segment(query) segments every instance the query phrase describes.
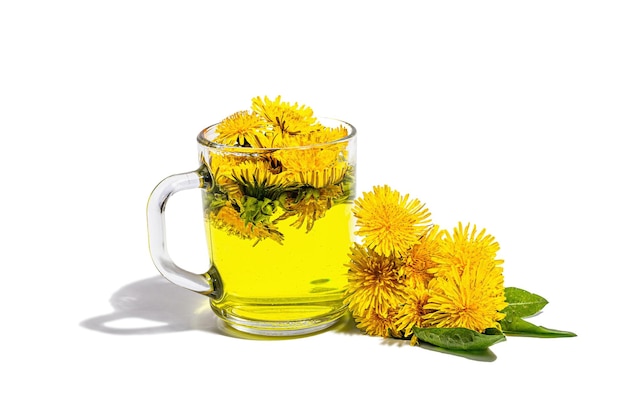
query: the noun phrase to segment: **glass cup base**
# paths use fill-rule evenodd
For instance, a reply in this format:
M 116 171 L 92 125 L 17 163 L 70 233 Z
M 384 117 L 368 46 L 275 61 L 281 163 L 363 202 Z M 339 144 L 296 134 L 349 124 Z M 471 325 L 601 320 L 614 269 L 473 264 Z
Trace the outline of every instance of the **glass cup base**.
M 251 335 L 274 337 L 296 337 L 321 332 L 336 324 L 345 314 L 346 310 L 342 309 L 335 310 L 332 314 L 307 319 L 291 320 L 275 320 L 269 321 L 255 320 L 251 320 L 235 316 L 231 314 L 224 314 L 224 311 L 213 308 L 213 310 L 221 321 L 234 330 Z

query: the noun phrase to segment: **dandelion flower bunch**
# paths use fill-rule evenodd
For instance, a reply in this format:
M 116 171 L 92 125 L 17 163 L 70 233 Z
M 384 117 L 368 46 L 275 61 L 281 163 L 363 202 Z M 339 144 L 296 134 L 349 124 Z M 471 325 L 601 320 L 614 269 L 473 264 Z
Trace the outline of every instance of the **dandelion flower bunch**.
M 452 350 L 474 350 L 483 349 L 504 339 L 506 334 L 546 337 L 568 337 L 576 334 L 533 325 L 523 319 L 540 311 L 547 302 L 542 297 L 517 288 L 504 288 L 503 261 L 498 258 L 499 243 L 484 229 L 480 230 L 474 225 L 459 223 L 451 232 L 431 223 L 430 213 L 423 203 L 385 185 L 374 187 L 355 201 L 354 214 L 361 242 L 354 242 L 349 255 L 348 282 L 344 302 L 355 320 L 357 327 L 369 335 L 405 339 L 411 339 L 412 343 L 423 341 Z
M 496 259 L 497 242 L 483 230 L 477 234 L 475 225 L 469 234 L 469 225 L 459 225 L 452 234 L 430 223 L 430 213 L 423 203 L 385 185 L 375 187 L 355 201 L 354 215 L 357 221 L 357 235 L 362 238 L 362 244 L 355 243 L 351 251 L 348 269 L 349 280 L 345 301 L 359 327 L 369 334 L 381 336 L 409 336 L 414 327 L 461 327 L 481 332 L 489 328 L 500 328 L 499 320 L 503 318 L 502 310 L 506 307 L 501 261 Z

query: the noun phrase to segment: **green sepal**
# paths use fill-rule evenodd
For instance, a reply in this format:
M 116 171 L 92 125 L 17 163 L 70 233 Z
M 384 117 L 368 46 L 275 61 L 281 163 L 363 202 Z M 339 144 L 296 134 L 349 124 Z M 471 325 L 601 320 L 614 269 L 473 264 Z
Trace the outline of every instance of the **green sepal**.
M 536 294 L 534 294 L 522 289 L 513 287 L 509 287 L 504 290 L 506 301 L 509 305 L 501 311 L 509 317 L 518 317 L 522 318 L 534 315 L 540 312 L 548 303 L 546 299 Z
M 242 200 L 241 209 L 241 216 L 245 223 L 245 224 L 252 223 L 255 225 L 262 223 L 270 223 L 271 218 L 276 210 L 277 204 L 272 200 L 265 198 L 261 200 L 248 196 L 244 196 Z
M 298 190 L 298 194 L 293 203 L 299 203 L 304 200 L 316 199 L 317 200 L 320 198 L 321 194 L 319 189 L 309 186 L 304 186 Z
M 572 332 L 551 329 L 533 324 L 519 317 L 508 317 L 508 316 L 500 322 L 501 324 L 503 333 L 507 335 L 546 338 L 574 337 L 578 335 Z
M 414 327 L 413 332 L 416 338 L 421 341 L 443 348 L 453 350 L 471 351 L 476 350 L 484 350 L 496 343 L 503 341 L 506 339 L 503 333 L 496 329 L 487 329 L 484 334 L 465 328 L 424 328 Z

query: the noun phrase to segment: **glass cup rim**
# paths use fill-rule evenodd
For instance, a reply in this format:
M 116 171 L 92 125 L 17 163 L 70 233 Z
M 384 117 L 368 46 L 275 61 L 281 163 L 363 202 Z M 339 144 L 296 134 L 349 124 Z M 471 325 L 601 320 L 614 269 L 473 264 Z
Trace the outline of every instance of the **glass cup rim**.
M 356 137 L 356 128 L 351 124 L 342 120 L 328 117 L 317 117 L 319 122 L 330 121 L 337 125 L 331 127 L 337 127 L 341 125 L 347 128 L 348 134 L 341 138 L 328 142 L 318 143 L 299 146 L 269 148 L 257 147 L 246 147 L 221 144 L 208 139 L 207 139 L 206 135 L 211 132 L 214 132 L 219 123 L 215 123 L 201 130 L 197 137 L 197 141 L 201 146 L 227 152 L 235 152 L 239 153 L 244 152 L 270 152 L 287 149 L 304 149 L 317 148 L 347 142 Z

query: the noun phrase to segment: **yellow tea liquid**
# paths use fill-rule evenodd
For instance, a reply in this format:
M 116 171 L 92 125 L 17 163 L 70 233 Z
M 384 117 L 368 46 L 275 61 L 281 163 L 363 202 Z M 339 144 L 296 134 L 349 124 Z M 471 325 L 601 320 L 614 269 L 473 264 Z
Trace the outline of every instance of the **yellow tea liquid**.
M 263 326 L 258 330 L 279 332 L 283 330 L 292 331 L 302 328 L 331 323 L 345 312 L 342 299 L 347 282 L 347 271 L 348 255 L 352 240 L 352 204 L 338 204 L 327 210 L 324 217 L 317 220 L 308 233 L 305 227 L 297 228 L 291 225 L 293 218 L 278 221 L 277 228 L 285 235 L 282 244 L 270 239 L 258 241 L 241 238 L 213 225 L 207 220 L 206 228 L 212 263 L 219 273 L 222 290 L 221 298 L 210 301 L 216 314 L 234 327 L 248 327 Z

